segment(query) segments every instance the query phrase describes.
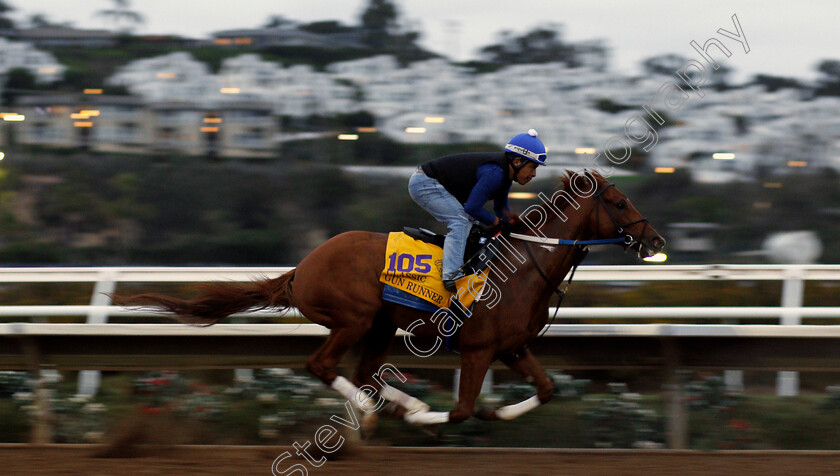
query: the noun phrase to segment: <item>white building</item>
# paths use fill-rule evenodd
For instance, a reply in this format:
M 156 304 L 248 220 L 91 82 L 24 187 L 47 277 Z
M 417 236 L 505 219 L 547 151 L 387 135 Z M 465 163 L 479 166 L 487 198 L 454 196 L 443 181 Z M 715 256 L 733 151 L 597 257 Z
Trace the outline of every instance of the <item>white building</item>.
M 280 130 L 270 104 L 228 101 L 225 105 L 209 102 L 165 101 L 151 102 L 136 96 L 86 96 L 75 94 L 19 97 L 19 107 L 26 120 L 16 124 L 17 142 L 24 145 L 70 148 L 84 148 L 101 152 L 128 153 L 170 152 L 180 154 L 225 157 L 272 158 L 277 156 L 276 136 Z
M 683 102 L 667 105 L 657 95 L 666 84 L 676 88 L 676 76 L 627 77 L 607 72 L 596 65 L 572 69 L 561 63 L 515 65 L 481 74 L 438 58 L 402 66 L 391 55 L 334 63 L 321 72 L 307 65 L 282 65 L 249 53 L 224 60 L 217 74 L 185 52 L 131 62 L 108 79 L 108 84 L 123 85 L 153 105 L 152 110 L 172 112 L 175 105 L 184 103 L 197 110 L 261 106 L 258 114 L 263 122 L 266 108 L 275 116 L 305 117 L 313 115 L 327 116 L 363 111 L 373 114 L 378 131 L 399 142 L 417 143 L 485 142 L 502 146 L 512 135 L 534 127 L 555 157 L 574 158 L 576 149 L 593 148 L 601 152 L 615 139 L 637 147 L 627 136 L 627 122 L 636 117 L 655 124 L 645 106 L 665 115 L 672 122 L 656 132 L 657 142 L 649 151 L 649 166 L 688 168 L 698 181 L 723 181 L 748 178 L 767 167 L 797 173 L 789 167 L 831 167 L 840 170 L 840 121 L 836 114 L 840 99 L 824 98 L 803 102 L 797 90 L 766 91 L 761 87 L 746 87 L 721 91 L 705 88 L 702 95 L 685 87 Z M 239 132 L 240 139 L 255 139 L 261 131 Z M 713 159 L 713 153 L 734 154 L 734 159 Z
M 0 37 L 0 76 L 5 76 L 9 71 L 19 68 L 26 68 L 35 78 L 36 82 L 41 84 L 54 82 L 63 78 L 66 67 L 62 65 L 49 53 L 38 50 L 31 44 L 27 43 L 9 41 Z
M 133 94 L 141 96 L 150 101 L 163 101 L 172 100 L 191 101 L 212 100 L 221 94 L 219 78 L 211 74 L 207 65 L 194 59 L 191 54 L 184 52 L 175 52 L 167 55 L 134 61 L 119 69 L 116 73 L 106 80 L 106 84 L 125 87 Z

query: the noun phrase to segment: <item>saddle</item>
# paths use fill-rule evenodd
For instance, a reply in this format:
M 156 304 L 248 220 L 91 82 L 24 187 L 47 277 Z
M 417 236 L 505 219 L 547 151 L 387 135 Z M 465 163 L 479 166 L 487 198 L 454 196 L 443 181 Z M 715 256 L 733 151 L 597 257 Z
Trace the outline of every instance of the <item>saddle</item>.
M 481 272 L 486 269 L 495 255 L 496 248 L 489 246 L 492 241 L 486 231 L 474 226 L 468 237 L 465 253 L 466 258 L 464 264 L 461 268 L 465 275 L 471 275 Z M 403 232 L 412 238 L 443 248 L 445 235 L 441 235 L 424 228 L 404 227 Z M 453 296 L 448 309 L 456 321 L 463 322 L 471 317 L 472 302 L 469 310 L 464 309 L 457 296 Z M 462 326 L 458 325 L 452 333 L 446 335 L 445 346 L 450 351 L 459 353 L 460 332 Z
M 461 269 L 465 275 L 475 274 L 484 270 L 495 255 L 495 248 L 487 246 L 492 242 L 487 232 L 479 227 L 475 226 L 471 230 L 467 240 L 464 263 Z M 403 232 L 415 239 L 423 241 L 443 248 L 444 244 L 445 236 L 421 227 L 404 227 Z

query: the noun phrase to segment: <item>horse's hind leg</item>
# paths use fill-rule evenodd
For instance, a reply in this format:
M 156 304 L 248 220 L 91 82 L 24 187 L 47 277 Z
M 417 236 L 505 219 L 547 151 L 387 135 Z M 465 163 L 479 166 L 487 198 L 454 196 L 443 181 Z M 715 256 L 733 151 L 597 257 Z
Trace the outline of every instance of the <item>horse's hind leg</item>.
M 337 372 L 336 368 L 342 357 L 353 345 L 359 341 L 368 329 L 368 326 L 352 328 L 336 328 L 332 329 L 326 341 L 307 361 L 306 366 L 307 370 L 327 385 L 336 390 L 353 403 L 356 407 L 367 411 L 372 402 L 369 396 L 364 392 L 360 392 L 356 386 Z
M 384 382 L 387 374 L 403 382 L 407 381 L 405 377 L 396 366 L 385 362 L 391 346 L 397 327 L 391 322 L 385 319 L 378 319 L 364 337 L 363 342 L 363 349 L 353 381 L 357 385 L 364 390 L 373 389 L 384 399 L 397 404 L 396 416 L 403 416 L 405 411 L 412 412 L 428 411 L 430 406 L 415 398 Z
M 527 381 L 537 388 L 537 395 L 516 404 L 506 406 L 493 410 L 481 411 L 476 414 L 476 418 L 487 420 L 510 420 L 518 417 L 548 402 L 552 397 L 554 390 L 553 382 L 548 377 L 542 367 L 527 347 L 516 353 L 501 356 L 500 360 L 513 370 L 525 377 Z
M 388 401 L 396 401 L 399 405 L 392 407 L 396 415 L 401 417 L 405 411 L 400 405 L 413 408 L 417 411 L 430 409 L 425 404 L 388 385 L 385 381 L 387 373 L 402 381 L 406 380 L 400 371 L 393 365 L 385 362 L 391 346 L 397 327 L 386 319 L 378 318 L 362 340 L 362 353 L 352 382 L 363 392 L 370 394 L 377 394 L 379 398 L 375 405 L 365 411 L 361 421 L 361 426 L 364 436 L 368 437 L 373 434 L 378 424 L 378 410 Z

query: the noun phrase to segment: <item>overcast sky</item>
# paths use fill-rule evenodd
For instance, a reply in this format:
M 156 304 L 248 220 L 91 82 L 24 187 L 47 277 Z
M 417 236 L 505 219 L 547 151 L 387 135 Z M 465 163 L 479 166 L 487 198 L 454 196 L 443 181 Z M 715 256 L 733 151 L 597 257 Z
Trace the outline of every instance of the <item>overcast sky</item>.
M 840 0 L 730 0 L 726 1 L 630 0 L 395 0 L 401 20 L 412 22 L 423 33 L 422 46 L 457 60 L 473 58 L 480 47 L 494 43 L 500 31 L 509 30 L 521 34 L 539 25 L 553 22 L 565 25 L 565 37 L 571 41 L 605 39 L 612 50 L 610 65 L 613 71 L 629 74 L 638 72 L 641 60 L 661 53 L 676 53 L 689 58 L 699 58 L 689 43 L 693 40 L 703 45 L 711 37 L 720 38 L 733 54 L 725 63 L 734 69 L 739 80 L 761 73 L 812 79 L 816 77 L 815 66 L 822 58 L 840 59 Z M 247 0 L 225 1 L 189 0 L 134 0 L 131 7 L 145 16 L 146 23 L 135 31 L 139 33 L 174 34 L 193 37 L 208 37 L 212 31 L 261 26 L 270 15 L 281 15 L 289 19 L 304 22 L 336 20 L 348 25 L 356 25 L 369 0 Z M 68 21 L 81 28 L 102 28 L 107 25 L 94 12 L 112 6 L 112 0 L 4 0 L 18 10 L 12 15 L 17 21 L 39 12 L 55 22 Z M 750 49 L 749 54 L 737 43 L 716 33 L 720 27 L 735 33 L 732 14 L 737 15 Z

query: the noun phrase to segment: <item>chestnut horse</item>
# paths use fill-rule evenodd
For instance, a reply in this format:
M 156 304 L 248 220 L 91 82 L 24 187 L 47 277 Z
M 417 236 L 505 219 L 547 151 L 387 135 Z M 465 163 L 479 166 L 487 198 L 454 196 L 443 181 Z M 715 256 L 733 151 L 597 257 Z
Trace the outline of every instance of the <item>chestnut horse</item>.
M 256 280 L 250 283 L 214 283 L 204 286 L 202 294 L 189 301 L 158 295 L 143 295 L 116 299 L 122 305 L 150 305 L 163 312 L 173 313 L 187 323 L 213 324 L 234 313 L 295 306 L 311 321 L 331 329 L 325 343 L 307 360 L 306 369 L 362 409 L 370 408 L 369 390 L 398 405 L 398 414 L 415 424 L 459 423 L 473 416 L 485 419 L 512 419 L 550 400 L 554 386 L 527 346 L 547 324 L 550 299 L 571 269 L 579 264 L 586 253 L 575 252 L 590 240 L 621 237 L 623 246 L 651 255 L 664 247 L 665 241 L 622 193 L 598 173 L 586 171 L 563 176 L 562 186 L 544 205 L 529 208 L 513 228 L 507 250 L 502 248 L 490 266 L 504 269 L 499 260 L 522 264 L 502 282 L 494 283 L 500 298 L 493 302 L 477 299 L 469 319 L 462 322 L 460 336 L 461 372 L 457 407 L 449 412 L 434 412 L 424 403 L 384 383 L 379 376 L 398 328 L 410 330 L 409 336 L 438 340 L 442 334 L 434 314 L 383 301 L 383 285 L 379 278 L 384 267 L 387 234 L 358 231 L 342 232 L 315 249 L 293 270 L 277 278 Z M 497 358 L 536 386 L 536 395 L 522 402 L 493 410 L 475 412 L 475 403 L 487 369 Z M 335 370 L 343 355 L 359 342 L 363 350 L 352 383 Z

